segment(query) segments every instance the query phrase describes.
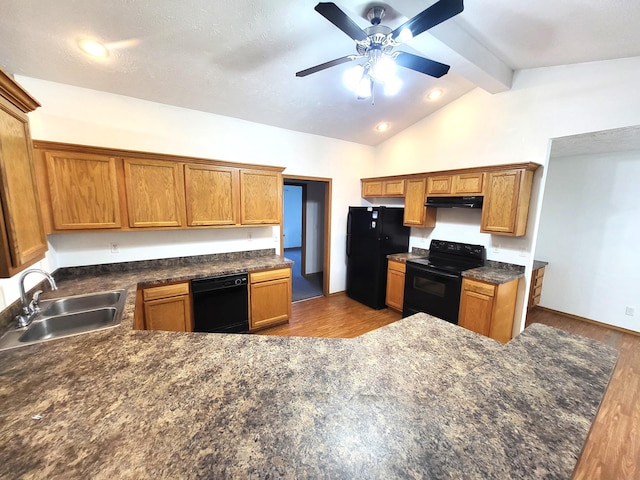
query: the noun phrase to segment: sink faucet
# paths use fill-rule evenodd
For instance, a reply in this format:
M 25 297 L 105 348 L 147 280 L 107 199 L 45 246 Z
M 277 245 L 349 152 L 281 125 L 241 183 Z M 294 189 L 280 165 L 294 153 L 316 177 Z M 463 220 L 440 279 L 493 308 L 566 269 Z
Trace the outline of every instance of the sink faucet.
M 25 327 L 29 325 L 39 310 L 38 304 L 40 295 L 42 291 L 35 292 L 32 300 L 29 304 L 25 291 L 24 280 L 27 275 L 31 273 L 39 273 L 45 276 L 48 280 L 52 290 L 57 290 L 57 286 L 52 276 L 47 272 L 41 269 L 31 269 L 23 272 L 19 280 L 19 286 L 22 305 L 22 313 L 14 318 L 17 320 L 17 328 Z

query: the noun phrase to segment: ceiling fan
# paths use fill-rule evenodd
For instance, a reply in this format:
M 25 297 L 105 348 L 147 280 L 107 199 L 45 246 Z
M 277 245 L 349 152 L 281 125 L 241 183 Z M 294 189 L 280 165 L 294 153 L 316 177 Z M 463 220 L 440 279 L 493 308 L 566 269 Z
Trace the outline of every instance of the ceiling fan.
M 372 25 L 363 30 L 344 13 L 334 2 L 320 2 L 314 9 L 355 41 L 357 54 L 344 56 L 295 73 L 297 77 L 303 77 L 344 63 L 363 58 L 365 62 L 345 74 L 345 82 L 356 91 L 359 100 L 373 96 L 373 87 L 376 82 L 384 85 L 387 94 L 399 90 L 400 82 L 395 75 L 395 66 L 398 65 L 437 78 L 446 74 L 450 66 L 436 61 L 394 49 L 414 37 L 464 11 L 463 0 L 440 0 L 393 30 L 381 23 L 385 13 L 385 6 L 374 6 L 369 11 L 367 17 Z

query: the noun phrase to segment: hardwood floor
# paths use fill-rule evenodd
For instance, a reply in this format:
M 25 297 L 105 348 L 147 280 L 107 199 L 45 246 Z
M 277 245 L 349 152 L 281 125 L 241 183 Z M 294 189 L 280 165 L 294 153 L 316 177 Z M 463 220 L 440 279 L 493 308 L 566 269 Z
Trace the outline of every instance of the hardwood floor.
M 401 319 L 401 314 L 388 309 L 374 310 L 358 302 L 351 299 L 344 294 L 339 294 L 328 297 L 321 297 L 299 302 L 293 303 L 292 308 L 292 315 L 288 324 L 283 325 L 264 330 L 258 333 L 264 335 L 295 336 L 302 336 L 332 338 L 352 338 L 394 322 Z
M 620 355 L 616 368 L 575 470 L 574 480 L 605 480 L 640 479 L 640 337 L 578 320 L 536 307 L 528 315 L 526 324 L 541 323 L 601 341 L 617 349 Z M 263 335 L 302 336 L 344 338 L 351 338 L 399 320 L 402 315 L 389 309 L 374 311 L 342 294 L 295 303 L 292 307 L 292 317 L 289 324 L 275 327 L 259 332 Z

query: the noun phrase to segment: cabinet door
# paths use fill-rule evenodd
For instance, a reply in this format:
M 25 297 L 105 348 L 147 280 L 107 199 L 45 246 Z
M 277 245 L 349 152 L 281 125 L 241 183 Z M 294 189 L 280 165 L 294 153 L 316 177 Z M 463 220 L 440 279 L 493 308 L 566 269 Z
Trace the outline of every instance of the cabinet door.
M 241 194 L 241 222 L 243 225 L 264 224 L 279 224 L 281 220 L 282 204 L 282 178 L 280 173 L 268 171 L 254 170 L 241 170 L 240 174 Z
M 482 195 L 483 189 L 484 173 L 470 173 L 466 174 L 453 175 L 453 185 L 452 190 L 455 195 Z
M 451 193 L 452 185 L 452 177 L 449 175 L 445 176 L 431 176 L 427 178 L 427 195 L 447 195 Z
M 404 214 L 404 220 L 403 224 L 406 226 L 425 227 L 434 227 L 436 222 L 436 209 L 425 207 L 426 193 L 426 179 L 406 179 L 406 188 Z
M 181 163 L 174 162 L 134 159 L 125 159 L 124 163 L 128 213 L 130 227 L 179 227 L 184 225 L 185 210 L 184 205 L 184 183 Z
M 144 325 L 146 330 L 159 330 L 185 332 L 186 331 L 193 331 L 193 327 L 189 289 L 189 283 L 180 283 L 176 284 L 168 284 L 145 288 L 142 292 L 144 303 Z
M 463 279 L 459 316 L 459 325 L 472 331 L 486 336 L 490 336 L 494 302 L 495 286 L 467 279 Z
M 250 290 L 250 330 L 254 330 L 279 323 L 285 322 L 290 318 L 291 308 L 291 273 L 289 268 L 263 272 L 259 272 L 250 274 L 251 281 Z
M 192 226 L 235 225 L 238 217 L 239 187 L 238 169 L 234 168 L 212 166 L 196 164 L 187 164 L 184 166 L 185 172 L 185 187 L 187 219 L 187 225 Z
M 482 211 L 481 232 L 487 233 L 515 234 L 518 202 L 522 172 L 521 169 L 501 172 L 489 172 L 484 203 Z
M 383 185 L 383 181 L 365 181 L 363 180 L 361 185 L 362 189 L 361 197 L 378 197 L 382 196 Z
M 387 180 L 383 182 L 383 197 L 394 197 L 403 196 L 405 193 L 405 179 L 397 180 Z
M 120 207 L 116 166 L 116 159 L 112 157 L 68 152 L 45 152 L 54 227 L 58 230 L 77 229 L 120 228 L 121 224 Z
M 31 140 L 27 116 L 13 107 L 10 103 L 0 97 L 0 196 L 2 203 L 0 223 L 1 236 L 0 243 L 0 276 L 9 277 L 44 257 L 47 247 L 35 178 Z
M 148 330 L 159 330 L 183 332 L 189 331 L 190 304 L 188 296 L 179 296 L 149 301 L 144 302 L 145 328 Z
M 391 261 L 390 259 L 388 266 L 386 293 L 386 302 L 387 306 L 399 311 L 403 309 L 404 289 L 405 275 L 406 263 Z

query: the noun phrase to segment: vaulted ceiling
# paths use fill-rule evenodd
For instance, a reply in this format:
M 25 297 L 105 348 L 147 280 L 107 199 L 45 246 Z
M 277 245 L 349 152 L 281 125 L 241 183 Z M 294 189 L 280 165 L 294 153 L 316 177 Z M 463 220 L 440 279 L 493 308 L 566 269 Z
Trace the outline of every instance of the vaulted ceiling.
M 494 94 L 510 89 L 514 70 L 636 56 L 640 56 L 640 3 L 636 0 L 531 0 L 525 1 L 489 0 L 465 0 L 464 12 L 404 44 L 400 49 L 451 65 L 450 72 L 439 80 L 404 68 L 398 70 L 404 86 L 396 96 L 376 95 L 374 104 L 369 100 L 359 100 L 342 84 L 342 75 L 353 63 L 343 64 L 299 79 L 294 75 L 297 71 L 356 52 L 353 41 L 313 9 L 318 0 L 247 0 L 225 1 L 199 0 L 60 0 L 45 2 L 38 0 L 3 0 L 0 15 L 0 66 L 8 72 L 247 120 L 275 126 L 374 146 L 476 87 Z M 391 0 L 380 2 L 345 0 L 334 2 L 362 28 L 370 25 L 365 16 L 372 5 L 385 5 L 387 14 L 382 23 L 394 28 L 430 6 L 435 1 Z M 104 59 L 91 59 L 78 50 L 77 41 L 86 36 L 98 39 L 108 45 L 111 54 Z M 438 101 L 427 101 L 426 94 L 436 88 L 445 92 Z M 373 127 L 383 120 L 390 123 L 389 131 L 378 133 Z

